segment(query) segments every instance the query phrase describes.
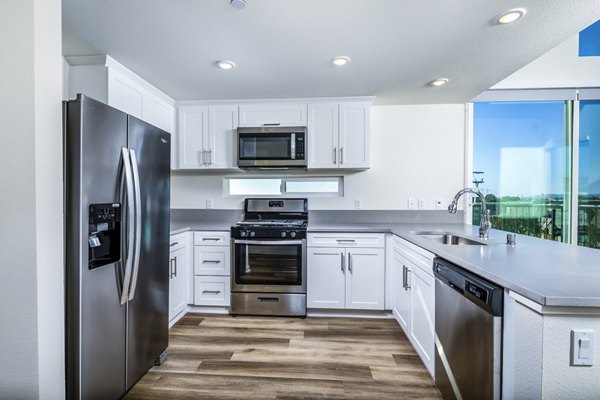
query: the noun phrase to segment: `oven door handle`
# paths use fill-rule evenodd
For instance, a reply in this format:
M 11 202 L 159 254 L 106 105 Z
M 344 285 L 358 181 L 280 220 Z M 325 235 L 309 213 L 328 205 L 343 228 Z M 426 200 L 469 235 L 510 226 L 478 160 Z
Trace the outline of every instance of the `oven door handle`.
M 238 244 L 261 245 L 277 245 L 275 246 L 284 245 L 302 245 L 304 241 L 300 240 L 277 240 L 269 241 L 249 240 L 234 240 L 234 244 Z

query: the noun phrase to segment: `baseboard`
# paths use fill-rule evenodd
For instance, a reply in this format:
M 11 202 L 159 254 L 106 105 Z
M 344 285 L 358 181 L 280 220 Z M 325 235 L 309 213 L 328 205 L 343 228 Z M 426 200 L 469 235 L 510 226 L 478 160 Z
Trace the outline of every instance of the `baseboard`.
M 189 305 L 185 311 L 189 313 L 200 314 L 230 314 L 230 308 L 225 306 L 221 307 L 217 306 L 199 306 Z
M 386 319 L 394 319 L 392 312 L 388 310 L 360 310 L 316 309 L 307 309 L 307 317 L 328 317 L 351 318 L 363 318 Z

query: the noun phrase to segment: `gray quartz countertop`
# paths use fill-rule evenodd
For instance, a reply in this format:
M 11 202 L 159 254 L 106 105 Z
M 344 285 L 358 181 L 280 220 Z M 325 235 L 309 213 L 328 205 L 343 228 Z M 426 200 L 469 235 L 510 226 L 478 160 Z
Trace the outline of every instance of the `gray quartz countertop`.
M 229 231 L 231 227 L 232 223 L 230 222 L 171 222 L 170 229 L 170 234 L 172 235 L 192 230 L 193 231 Z
M 515 246 L 506 245 L 506 232 L 492 229 L 486 245 L 471 245 L 456 246 L 446 245 L 415 234 L 415 232 L 452 232 L 478 239 L 478 226 L 463 224 L 408 223 L 390 224 L 378 223 L 374 224 L 362 223 L 309 223 L 308 232 L 357 232 L 392 233 L 449 261 L 497 284 L 513 291 L 543 306 L 578 307 L 600 307 L 600 250 L 585 248 L 517 234 Z

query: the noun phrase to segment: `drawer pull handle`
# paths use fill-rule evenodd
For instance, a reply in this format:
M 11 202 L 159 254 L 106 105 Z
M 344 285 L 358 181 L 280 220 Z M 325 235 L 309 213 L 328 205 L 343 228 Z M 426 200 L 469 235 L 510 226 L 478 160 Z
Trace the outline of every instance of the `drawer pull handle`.
M 273 297 L 258 297 L 258 301 L 261 302 L 279 302 L 279 298 Z
M 174 242 L 170 244 L 170 247 L 172 247 L 179 244 L 179 242 Z
M 353 239 L 336 239 L 337 242 L 344 243 L 353 243 L 356 241 Z
M 202 241 L 218 241 L 221 239 L 219 238 L 210 238 L 206 237 L 208 238 L 202 238 Z
M 217 264 L 221 262 L 220 260 L 203 260 L 202 263 L 213 263 Z
M 208 293 L 217 295 L 221 293 L 221 291 L 219 290 L 203 290 L 202 293 L 204 294 L 208 294 Z

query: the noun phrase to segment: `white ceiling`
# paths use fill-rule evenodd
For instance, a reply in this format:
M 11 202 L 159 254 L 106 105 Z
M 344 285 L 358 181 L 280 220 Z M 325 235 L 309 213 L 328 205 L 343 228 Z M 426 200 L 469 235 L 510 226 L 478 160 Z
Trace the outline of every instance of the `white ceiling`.
M 600 2 L 595 0 L 247 0 L 247 7 L 241 10 L 230 7 L 228 0 L 63 0 L 63 55 L 108 54 L 177 100 L 260 99 L 375 95 L 378 104 L 461 103 L 469 100 L 600 18 Z M 511 25 L 500 26 L 493 22 L 501 13 L 514 7 L 525 7 L 528 11 L 524 18 Z M 353 60 L 346 67 L 336 68 L 329 61 L 336 55 L 347 55 Z M 238 66 L 229 72 L 216 68 L 214 62 L 219 59 L 233 60 Z M 447 77 L 451 82 L 440 89 L 426 84 L 437 77 Z

